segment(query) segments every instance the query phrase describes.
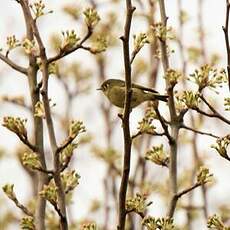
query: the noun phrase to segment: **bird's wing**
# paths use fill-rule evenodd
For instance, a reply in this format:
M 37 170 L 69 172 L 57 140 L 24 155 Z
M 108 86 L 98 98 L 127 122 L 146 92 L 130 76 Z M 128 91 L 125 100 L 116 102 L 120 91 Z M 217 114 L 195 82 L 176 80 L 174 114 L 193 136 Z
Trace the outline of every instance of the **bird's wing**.
M 141 85 L 133 83 L 132 82 L 132 87 L 135 88 L 150 92 L 158 94 L 159 92 L 151 88 L 145 87 Z M 125 81 L 118 79 L 116 79 L 116 82 L 120 84 L 119 85 L 122 87 L 125 87 Z
M 159 92 L 151 88 L 148 88 L 134 83 L 132 85 L 133 88 L 137 88 L 142 90 L 154 93 L 157 93 L 158 95 Z

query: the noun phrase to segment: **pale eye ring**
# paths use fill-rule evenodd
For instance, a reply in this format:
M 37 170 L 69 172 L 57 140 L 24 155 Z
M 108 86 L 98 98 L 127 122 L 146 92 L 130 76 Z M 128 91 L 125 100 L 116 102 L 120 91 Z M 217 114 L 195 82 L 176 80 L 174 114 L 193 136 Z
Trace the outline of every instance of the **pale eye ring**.
M 108 84 L 106 84 L 103 86 L 103 87 L 105 91 L 108 87 Z

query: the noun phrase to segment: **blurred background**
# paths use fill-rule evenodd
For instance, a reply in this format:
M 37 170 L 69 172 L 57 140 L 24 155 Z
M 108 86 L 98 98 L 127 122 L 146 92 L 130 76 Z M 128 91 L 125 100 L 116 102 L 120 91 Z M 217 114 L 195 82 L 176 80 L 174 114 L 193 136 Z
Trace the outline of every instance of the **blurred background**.
M 105 37 L 107 44 L 106 51 L 94 55 L 84 50 L 79 50 L 67 56 L 58 62 L 58 71 L 50 76 L 49 83 L 49 97 L 54 105 L 52 109 L 58 143 L 62 142 L 67 134 L 67 124 L 71 119 L 82 120 L 87 130 L 77 141 L 79 145 L 75 151 L 70 167 L 75 169 L 80 176 L 79 184 L 73 193 L 68 208 L 68 215 L 72 222 L 94 221 L 104 229 L 113 229 L 117 220 L 117 194 L 120 183 L 120 173 L 123 150 L 123 135 L 120 120 L 117 115 L 121 110 L 110 105 L 107 99 L 97 89 L 106 78 L 116 78 L 123 79 L 124 73 L 122 43 L 119 38 L 123 33 L 123 29 L 125 17 L 125 1 L 114 0 L 76 1 L 54 1 L 44 1 L 47 11 L 54 11 L 38 19 L 38 26 L 50 57 L 57 53 L 57 48 L 62 38 L 61 32 L 74 29 L 79 37 L 83 37 L 86 32 L 83 16 L 84 9 L 90 6 L 96 7 L 101 19 L 95 29 L 94 35 L 86 42 L 88 46 L 97 46 L 97 38 Z M 183 78 L 177 86 L 175 90 L 179 92 L 185 89 L 196 89 L 196 85 L 186 79 L 204 64 L 211 64 L 218 68 L 226 68 L 226 53 L 224 36 L 222 28 L 225 22 L 225 1 L 213 0 L 196 0 L 192 1 L 178 0 L 165 0 L 168 18 L 168 24 L 172 29 L 172 38 L 169 44 L 169 54 L 170 66 L 184 73 Z M 215 139 L 209 136 L 201 135 L 194 135 L 191 131 L 181 130 L 179 140 L 178 169 L 180 187 L 186 189 L 194 180 L 194 169 L 197 162 L 194 156 L 194 145 L 200 161 L 206 165 L 214 175 L 214 182 L 206 186 L 205 191 L 201 188 L 197 188 L 191 195 L 187 195 L 181 199 L 175 217 L 175 222 L 179 229 L 192 229 L 201 230 L 206 229 L 206 218 L 203 205 L 206 201 L 208 216 L 218 212 L 226 222 L 229 218 L 230 210 L 228 202 L 230 187 L 228 182 L 230 171 L 229 162 L 219 156 L 210 146 L 215 143 Z M 137 183 L 130 189 L 129 194 L 141 193 L 148 194 L 148 200 L 154 203 L 147 208 L 147 214 L 158 217 L 162 217 L 166 215 L 168 204 L 168 169 L 148 161 L 143 162 L 145 153 L 153 146 L 163 144 L 165 151 L 169 151 L 166 138 L 144 135 L 135 139 L 132 152 L 131 179 Z M 165 83 L 156 40 L 152 38 L 150 26 L 159 21 L 159 10 L 157 1 L 139 0 L 133 0 L 133 5 L 137 7 L 132 24 L 130 45 L 133 49 L 133 35 L 143 32 L 150 35 L 150 44 L 146 44 L 137 55 L 132 67 L 133 81 L 156 89 L 165 94 Z M 25 148 L 16 135 L 0 125 L 0 187 L 7 183 L 14 184 L 15 193 L 20 201 L 24 204 L 28 204 L 33 198 L 34 174 L 21 164 L 20 157 Z M 30 98 L 27 78 L 0 61 L 0 114 L 1 120 L 6 116 L 16 116 L 28 119 L 26 125 L 29 136 L 32 140 L 32 115 L 30 105 Z M 20 6 L 16 1 L 2 0 L 0 10 L 0 48 L 6 51 L 6 41 L 8 36 L 15 35 L 20 42 L 25 36 L 25 24 Z M 0 229 L 18 229 L 21 213 L 1 190 L 0 195 Z M 220 136 L 224 136 L 229 133 L 229 126 L 216 119 L 203 118 L 194 111 L 192 122 L 190 114 L 185 116 L 185 120 L 189 126 Z M 226 118 L 230 118 L 229 113 L 224 110 L 223 97 L 229 95 L 226 83 L 217 93 L 207 90 L 206 95 L 209 100 Z M 131 112 L 131 134 L 137 134 L 139 123 L 145 115 L 147 102 Z M 23 66 L 28 66 L 27 56 L 20 47 L 11 52 L 9 56 L 15 62 Z M 45 140 L 46 157 L 48 168 L 52 168 L 52 157 L 50 153 L 49 140 L 45 124 Z M 170 118 L 166 104 L 160 104 L 160 110 L 166 119 Z M 154 125 L 158 131 L 162 128 L 156 120 Z M 140 221 L 140 217 L 133 217 L 136 224 Z

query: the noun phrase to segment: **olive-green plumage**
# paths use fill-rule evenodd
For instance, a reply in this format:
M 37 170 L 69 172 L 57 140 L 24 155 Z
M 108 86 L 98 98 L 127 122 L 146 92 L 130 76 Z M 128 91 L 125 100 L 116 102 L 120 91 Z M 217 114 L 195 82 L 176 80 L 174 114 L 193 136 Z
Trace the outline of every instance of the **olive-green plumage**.
M 125 107 L 124 106 L 125 94 L 125 83 L 123 80 L 115 79 L 109 79 L 105 81 L 104 81 L 101 86 L 98 90 L 102 90 L 105 95 L 110 101 L 113 104 L 121 108 Z M 165 95 L 161 95 L 156 91 L 150 88 L 147 88 L 137 84 L 132 83 L 132 91 L 131 108 L 133 108 L 146 101 L 152 101 L 159 100 L 167 102 L 169 96 Z

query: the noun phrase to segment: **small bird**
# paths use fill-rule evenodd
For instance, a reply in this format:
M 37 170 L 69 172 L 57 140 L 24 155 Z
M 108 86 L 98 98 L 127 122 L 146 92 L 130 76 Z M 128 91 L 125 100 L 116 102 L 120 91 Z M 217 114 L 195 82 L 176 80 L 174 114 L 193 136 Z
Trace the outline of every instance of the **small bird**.
M 102 90 L 102 91 L 112 104 L 118 107 L 122 108 L 124 107 L 125 93 L 125 83 L 123 80 L 115 79 L 108 79 L 102 83 L 101 87 L 96 90 Z M 133 83 L 132 86 L 131 108 L 134 108 L 140 104 L 146 101 L 154 101 L 158 100 L 166 102 L 168 101 L 168 95 L 161 95 L 156 91 L 153 89 L 149 88 L 136 84 Z

